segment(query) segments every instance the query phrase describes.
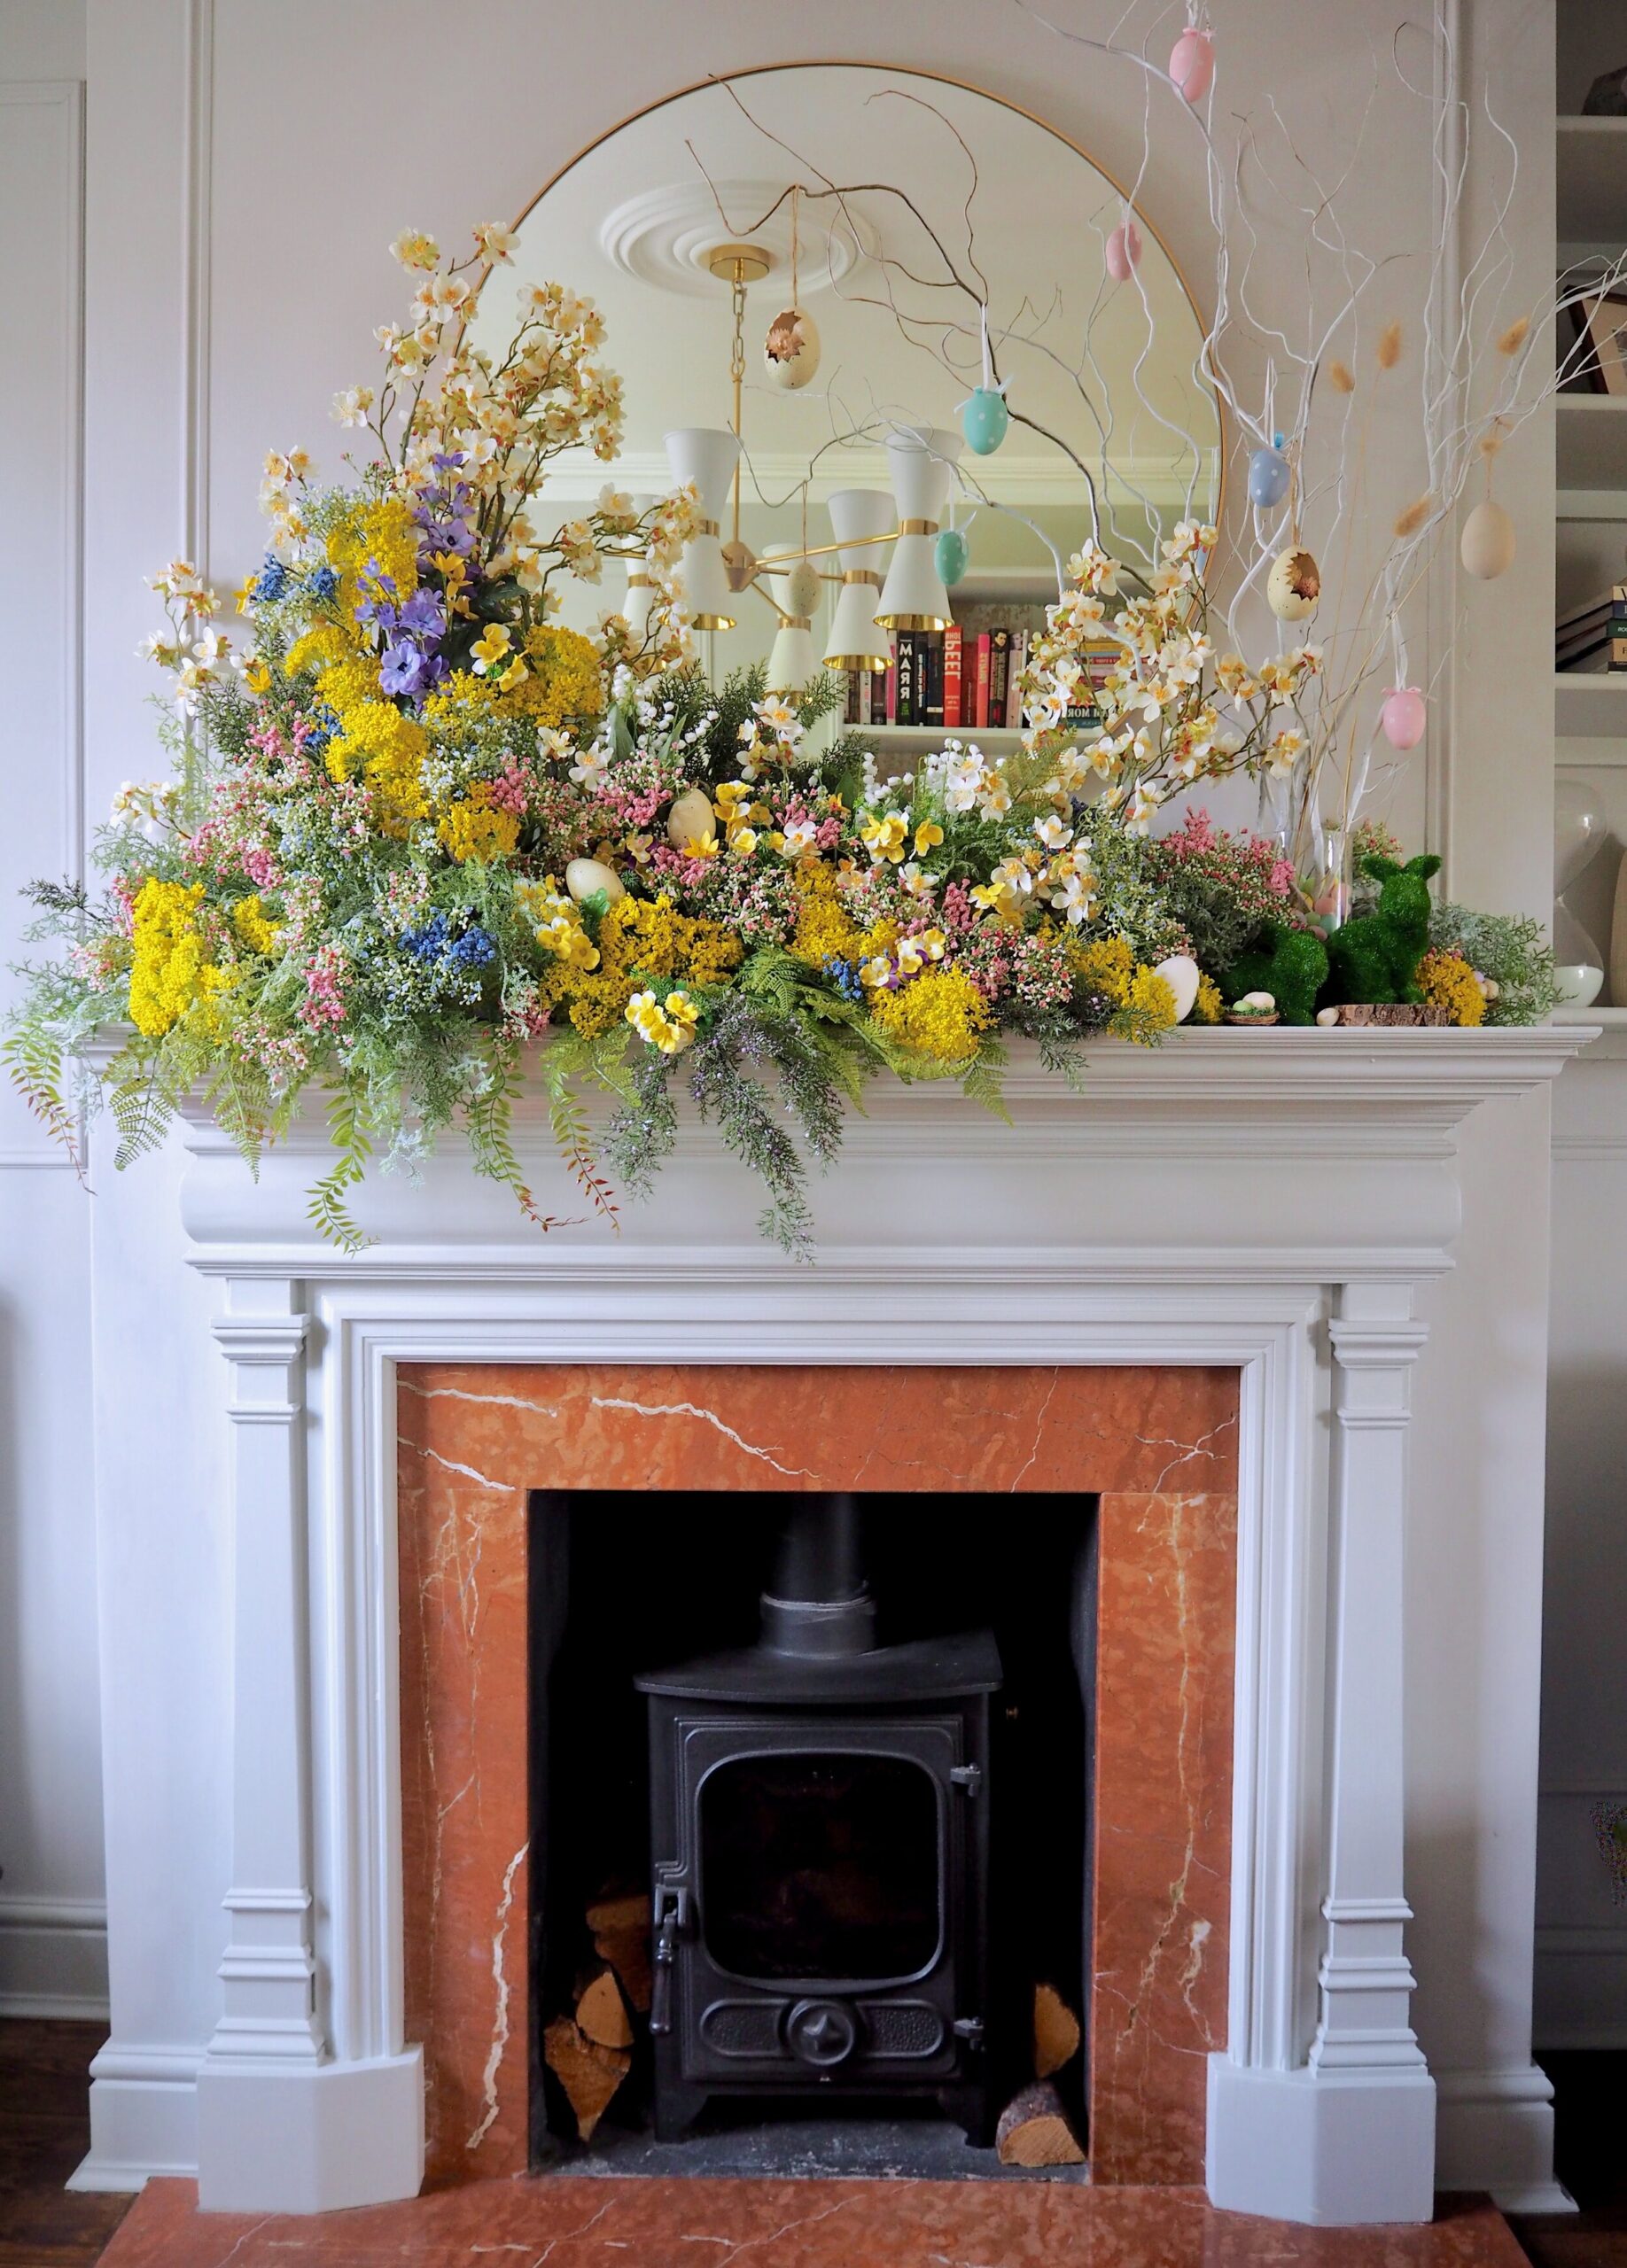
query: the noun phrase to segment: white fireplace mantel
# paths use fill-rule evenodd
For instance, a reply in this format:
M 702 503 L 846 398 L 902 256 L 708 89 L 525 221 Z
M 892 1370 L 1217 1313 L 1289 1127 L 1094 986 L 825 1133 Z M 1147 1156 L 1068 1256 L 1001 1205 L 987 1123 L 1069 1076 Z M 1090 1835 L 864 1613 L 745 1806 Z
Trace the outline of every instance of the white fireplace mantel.
M 448 1139 L 416 1184 L 371 1176 L 353 1208 L 373 1242 L 349 1257 L 315 1239 L 304 1211 L 325 1141 L 313 1118 L 250 1174 L 210 1122 L 190 1122 L 181 1200 L 191 1266 L 217 1280 L 214 1341 L 193 1349 L 230 1420 L 226 1471 L 231 1546 L 231 1867 L 214 2034 L 189 2051 L 143 2038 L 121 2012 L 118 1950 L 127 1887 L 110 1865 L 114 2035 L 97 2062 L 87 2186 L 116 2186 L 175 2156 L 177 2091 L 195 2084 L 197 2163 L 206 2206 L 310 2210 L 413 2194 L 422 2173 L 422 2072 L 403 2035 L 394 1550 L 394 1367 L 400 1361 L 1226 1364 L 1241 1371 L 1238 1629 L 1228 2036 L 1209 2074 L 1208 2186 L 1218 2205 L 1329 2224 L 1427 2217 L 1436 2178 L 1436 2085 L 1412 2026 L 1405 1837 L 1404 1599 L 1410 1379 L 1436 1360 L 1415 1301 L 1451 1265 L 1463 1214 L 1459 1135 L 1477 1105 L 1531 1096 L 1592 1036 L 1585 1028 L 1484 1031 L 1183 1031 L 1159 1051 L 1094 1048 L 1080 1095 L 1024 1060 L 1008 1077 L 1008 1127 L 946 1090 L 879 1084 L 817 1195 L 818 1263 L 797 1268 L 755 1236 L 756 1188 L 705 1130 L 686 1127 L 650 1207 L 624 1208 L 619 1236 L 584 1221 L 540 1238 Z M 1444 2085 L 1525 2202 L 1553 2202 L 1547 2084 L 1530 2064 L 1525 2046 Z M 520 1108 L 516 1141 L 544 1212 L 580 1216 L 535 1099 Z M 1453 1420 L 1473 1433 L 1488 1414 L 1460 1384 Z

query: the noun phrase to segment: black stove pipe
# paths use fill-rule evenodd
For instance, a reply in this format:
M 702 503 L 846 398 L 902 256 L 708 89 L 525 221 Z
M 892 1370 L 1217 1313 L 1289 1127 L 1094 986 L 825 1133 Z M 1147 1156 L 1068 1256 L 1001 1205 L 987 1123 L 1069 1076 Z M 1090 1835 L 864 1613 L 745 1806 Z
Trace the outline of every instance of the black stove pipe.
M 852 1494 L 792 1495 L 789 1501 L 768 1588 L 762 1596 L 762 1643 L 771 1651 L 804 1657 L 838 1658 L 868 1652 L 876 1647 L 876 1609 L 864 1574 L 861 1501 Z

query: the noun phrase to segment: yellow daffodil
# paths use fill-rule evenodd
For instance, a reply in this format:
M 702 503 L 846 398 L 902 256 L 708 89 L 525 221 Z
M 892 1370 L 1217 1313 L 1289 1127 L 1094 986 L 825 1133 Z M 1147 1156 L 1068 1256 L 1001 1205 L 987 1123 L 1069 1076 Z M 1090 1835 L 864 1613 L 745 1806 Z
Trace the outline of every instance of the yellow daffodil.
M 915 856 L 918 859 L 925 856 L 928 851 L 942 844 L 946 839 L 943 828 L 933 821 L 923 821 L 915 827 L 914 841 Z
M 861 827 L 861 836 L 874 860 L 899 864 L 904 858 L 907 835 L 907 822 L 901 815 L 895 812 L 868 819 Z

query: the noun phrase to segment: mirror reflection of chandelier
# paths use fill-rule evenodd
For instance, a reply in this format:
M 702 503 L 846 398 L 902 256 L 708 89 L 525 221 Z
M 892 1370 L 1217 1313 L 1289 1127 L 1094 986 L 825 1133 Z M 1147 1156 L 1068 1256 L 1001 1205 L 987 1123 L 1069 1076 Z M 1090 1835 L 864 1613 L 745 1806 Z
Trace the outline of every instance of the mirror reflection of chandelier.
M 768 664 L 768 691 L 785 695 L 801 691 L 821 668 L 884 672 L 891 661 L 889 632 L 944 630 L 952 620 L 948 593 L 937 563 L 936 547 L 962 439 L 957 431 L 897 425 L 886 442 L 891 492 L 850 487 L 829 498 L 833 542 L 775 546 L 759 560 L 740 534 L 746 286 L 769 274 L 773 258 L 761 246 L 729 242 L 708 255 L 710 271 L 731 289 L 733 423 L 728 428 L 685 427 L 664 435 L 673 482 L 694 486 L 699 517 L 677 563 L 686 612 L 694 628 L 721 632 L 736 627 L 741 597 L 752 591 L 773 608 L 780 622 Z M 812 627 L 821 581 L 839 586 L 823 656 L 817 655 Z M 628 576 L 627 615 L 636 628 L 649 610 L 650 583 L 637 566 Z M 814 560 L 835 555 L 835 571 L 816 570 Z

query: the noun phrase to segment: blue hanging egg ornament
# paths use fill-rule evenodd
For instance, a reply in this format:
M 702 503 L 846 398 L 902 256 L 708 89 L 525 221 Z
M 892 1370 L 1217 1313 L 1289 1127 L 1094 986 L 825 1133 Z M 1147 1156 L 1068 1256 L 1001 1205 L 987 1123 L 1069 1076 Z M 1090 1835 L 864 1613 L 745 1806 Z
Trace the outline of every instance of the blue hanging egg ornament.
M 946 588 L 955 586 L 964 576 L 968 563 L 968 541 L 962 532 L 946 526 L 938 532 L 935 546 L 935 567 L 939 579 Z
M 1010 418 L 1003 395 L 996 389 L 978 385 L 972 392 L 961 408 L 962 431 L 968 446 L 977 454 L 986 455 L 997 449 L 1005 437 Z
M 1274 509 L 1288 494 L 1291 470 L 1280 447 L 1261 447 L 1251 454 L 1249 468 L 1248 487 L 1250 502 L 1261 510 Z

